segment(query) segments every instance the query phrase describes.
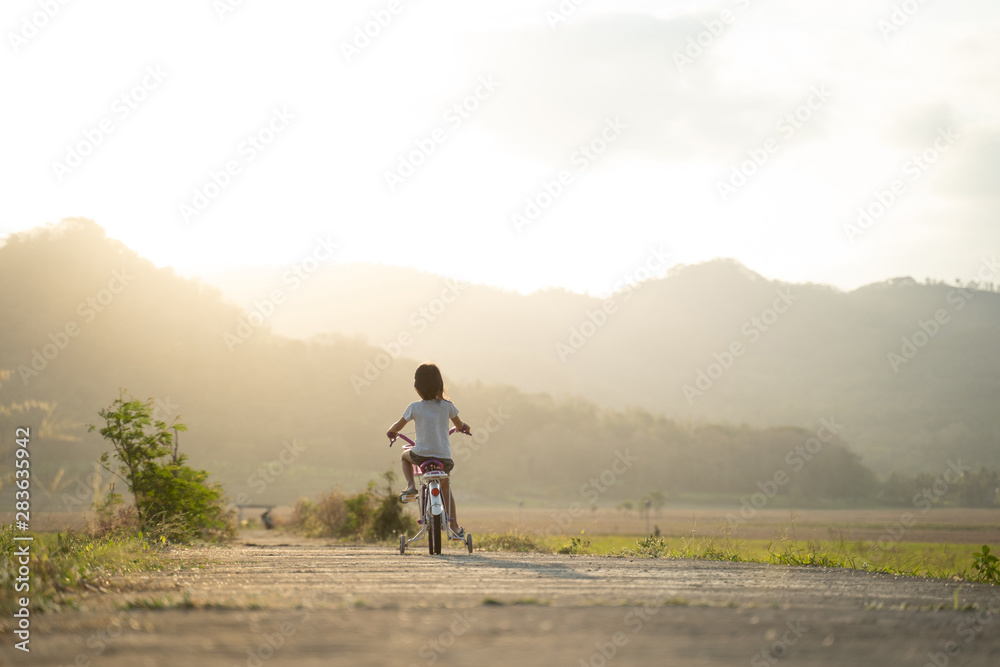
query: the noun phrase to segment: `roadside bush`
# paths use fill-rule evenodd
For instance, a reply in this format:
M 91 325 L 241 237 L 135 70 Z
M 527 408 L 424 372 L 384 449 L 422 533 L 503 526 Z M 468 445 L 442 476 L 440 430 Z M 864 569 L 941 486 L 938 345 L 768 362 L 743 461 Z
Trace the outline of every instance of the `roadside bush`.
M 590 541 L 584 538 L 571 537 L 570 541 L 557 550 L 557 554 L 570 554 L 581 555 L 589 553 L 591 545 Z
M 103 453 L 100 460 L 106 469 L 124 481 L 132 495 L 139 529 L 150 535 L 177 542 L 186 542 L 197 538 L 214 541 L 224 540 L 235 534 L 234 511 L 226 510 L 222 488 L 217 484 L 208 484 L 208 472 L 191 468 L 186 464 L 187 456 L 179 453 L 172 432 L 186 431 L 186 426 L 176 422 L 170 425 L 152 418 L 152 398 L 144 402 L 134 399 L 126 400 L 124 390 L 109 408 L 98 412 L 106 423 L 98 432 L 113 445 L 113 451 Z M 113 515 L 123 501 L 120 494 L 112 492 L 106 500 L 103 509 Z M 89 431 L 97 430 L 97 426 L 89 425 Z M 97 522 L 107 522 L 109 514 Z
M 984 544 L 981 552 L 973 552 L 973 563 L 972 567 L 976 572 L 972 580 L 982 583 L 1000 584 L 1000 559 L 995 555 L 990 553 L 990 547 Z
M 668 543 L 666 539 L 655 536 L 650 536 L 637 539 L 636 548 L 625 548 L 611 551 L 609 555 L 615 557 L 667 558 L 672 555 L 668 547 Z
M 314 537 L 322 535 L 322 527 L 319 521 L 316 509 L 317 503 L 307 498 L 301 498 L 295 503 L 289 525 L 294 527 L 305 536 L 310 537 Z
M 307 498 L 299 499 L 295 505 L 291 519 L 289 523 L 307 537 L 335 537 L 344 535 L 348 517 L 348 512 L 343 493 L 334 491 L 320 497 L 318 502 Z
M 404 505 L 398 502 L 398 498 L 393 491 L 393 483 L 396 477 L 390 470 L 382 475 L 386 486 L 380 491 L 375 490 L 373 483 L 369 485 L 368 494 L 372 502 L 373 508 L 370 523 L 366 530 L 370 539 L 381 540 L 392 538 L 404 533 L 408 534 L 415 532 L 416 524 L 414 519 L 403 512 Z
M 70 531 L 59 533 L 34 533 L 28 563 L 31 573 L 31 613 L 53 611 L 72 599 L 73 594 L 84 589 L 114 588 L 114 576 L 162 569 L 164 561 L 160 547 L 144 539 L 142 534 L 110 533 L 102 537 L 91 537 Z M 15 589 L 17 570 L 5 561 L 0 568 L 0 613 L 7 615 L 19 607 L 18 598 L 26 594 Z M 5 554 L 12 554 L 15 547 L 14 536 L 23 534 L 14 530 L 12 526 L 0 526 L 0 550 Z
M 360 539 L 370 541 L 381 541 L 396 537 L 401 534 L 415 532 L 415 520 L 405 513 L 392 490 L 395 476 L 390 470 L 382 475 L 386 485 L 380 489 L 373 480 L 365 490 L 350 497 L 338 491 L 332 491 L 322 496 L 316 501 L 303 498 L 297 502 L 293 512 L 291 524 L 304 535 L 312 537 L 334 537 Z
M 226 510 L 222 486 L 207 483 L 208 472 L 193 469 L 184 464 L 186 456 L 180 455 L 175 462 L 150 467 L 143 480 L 147 495 L 145 499 L 145 529 L 153 535 L 161 535 L 171 542 L 186 542 L 196 539 L 212 541 L 223 541 L 235 536 L 235 519 L 232 510 Z
M 348 520 L 348 510 L 343 493 L 338 492 L 331 492 L 322 497 L 316 507 L 316 516 L 328 535 L 338 535 L 342 533 Z
M 107 498 L 105 502 L 94 509 L 94 516 L 87 519 L 86 532 L 89 537 L 98 539 L 113 535 L 126 534 L 134 534 L 140 531 L 138 516 L 133 506 L 125 506 L 119 495 L 115 498 Z
M 530 535 L 522 534 L 514 529 L 503 533 L 489 533 L 476 536 L 476 547 L 481 550 L 488 551 L 530 552 L 547 553 L 551 550 L 538 539 Z

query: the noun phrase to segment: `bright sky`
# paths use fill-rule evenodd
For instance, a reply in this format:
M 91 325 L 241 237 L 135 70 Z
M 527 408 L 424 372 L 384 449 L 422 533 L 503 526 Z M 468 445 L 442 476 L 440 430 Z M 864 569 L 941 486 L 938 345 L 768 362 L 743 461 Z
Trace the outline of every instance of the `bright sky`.
M 6 91 L 0 166 L 0 236 L 73 216 L 87 217 L 158 265 L 172 265 L 185 274 L 210 274 L 241 265 L 292 263 L 311 253 L 319 235 L 339 240 L 338 260 L 396 264 L 524 291 L 554 285 L 598 294 L 647 261 L 651 248 L 666 248 L 677 263 L 732 256 L 768 278 L 831 283 L 846 288 L 901 275 L 972 279 L 985 255 L 1000 251 L 1000 77 L 1000 5 L 994 0 L 687 0 L 577 0 L 478 2 L 467 0 L 372 0 L 364 2 L 197 0 L 157 3 L 116 0 L 7 0 L 0 11 L 0 89 Z M 857 227 L 859 206 L 876 215 Z

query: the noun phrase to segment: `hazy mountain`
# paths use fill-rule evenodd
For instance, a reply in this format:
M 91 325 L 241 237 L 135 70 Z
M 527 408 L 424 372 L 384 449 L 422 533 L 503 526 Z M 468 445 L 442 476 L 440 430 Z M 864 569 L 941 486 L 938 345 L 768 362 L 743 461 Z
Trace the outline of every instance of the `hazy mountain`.
M 181 435 L 181 448 L 196 466 L 208 469 L 238 502 L 288 502 L 339 486 L 356 490 L 383 469 L 398 469 L 399 449 L 388 450 L 384 432 L 413 398 L 414 357 L 424 355 L 413 342 L 397 360 L 359 340 L 337 335 L 300 342 L 272 334 L 262 316 L 247 315 L 224 301 L 216 289 L 153 266 L 87 220 L 69 220 L 60 225 L 10 237 L 0 249 L 0 456 L 10 457 L 15 427 L 30 426 L 34 511 L 89 507 L 92 487 L 85 477 L 107 444 L 85 429 L 125 386 L 136 398 L 154 397 L 158 418 L 169 420 L 178 413 L 191 430 Z M 804 499 L 866 498 L 872 492 L 874 477 L 830 430 L 817 430 L 827 415 L 820 413 L 804 428 L 688 425 L 642 410 L 612 411 L 578 399 L 560 400 L 522 390 L 542 383 L 546 367 L 562 369 L 562 387 L 598 396 L 628 393 L 615 386 L 622 371 L 644 378 L 635 348 L 607 358 L 607 346 L 655 294 L 654 285 L 644 287 L 577 357 L 562 367 L 543 346 L 529 347 L 548 331 L 557 336 L 561 327 L 593 303 L 585 297 L 556 293 L 523 297 L 470 287 L 439 315 L 433 302 L 402 308 L 401 293 L 440 299 L 444 280 L 373 270 L 370 280 L 345 289 L 341 305 L 332 294 L 323 309 L 345 322 L 395 313 L 393 327 L 408 328 L 424 347 L 436 336 L 457 349 L 440 351 L 451 395 L 476 431 L 475 439 L 457 438 L 457 481 L 466 498 L 544 499 L 562 504 L 602 502 L 649 492 L 750 494 L 781 469 L 790 476 L 780 492 Z M 321 282 L 299 283 L 279 277 L 265 292 L 274 302 L 273 318 L 300 311 L 321 294 Z M 462 359 L 466 375 L 475 360 L 507 384 L 454 381 Z M 378 279 L 397 293 L 383 302 L 372 301 Z M 4 477 L 1 497 L 12 502 L 10 478 Z M 814 452 L 804 458 L 799 451 L 812 436 Z M 710 307 L 700 306 L 708 320 L 717 315 Z
M 1000 299 L 992 284 L 958 286 L 922 284 L 903 278 L 844 292 L 818 284 L 792 285 L 769 281 L 734 262 L 723 260 L 673 269 L 667 277 L 626 286 L 609 301 L 556 290 L 523 295 L 476 285 L 462 285 L 452 304 L 436 302 L 450 288 L 448 279 L 407 269 L 366 265 L 331 265 L 320 268 L 270 319 L 276 333 L 304 339 L 327 331 L 360 336 L 375 345 L 388 345 L 404 336 L 406 356 L 436 359 L 454 379 L 508 383 L 522 390 L 581 396 L 611 407 L 636 406 L 689 423 L 726 421 L 763 427 L 790 424 L 808 427 L 822 417 L 837 417 L 846 438 L 867 464 L 882 472 L 941 472 L 952 457 L 1000 468 L 1000 352 Z M 247 269 L 211 278 L 233 302 L 248 305 L 281 283 L 278 269 Z M 982 274 L 989 279 L 998 268 L 986 260 Z M 742 354 L 730 357 L 733 344 Z

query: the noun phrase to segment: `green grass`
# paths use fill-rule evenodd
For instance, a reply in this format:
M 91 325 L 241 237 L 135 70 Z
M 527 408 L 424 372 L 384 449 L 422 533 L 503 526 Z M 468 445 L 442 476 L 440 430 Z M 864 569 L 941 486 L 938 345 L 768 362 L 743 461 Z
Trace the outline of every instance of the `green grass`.
M 738 540 L 722 538 L 641 538 L 630 547 L 609 550 L 602 555 L 629 557 L 672 557 L 803 566 L 836 567 L 911 576 L 918 576 L 948 579 L 974 580 L 975 576 L 971 571 L 974 549 L 969 544 L 900 542 L 882 546 L 871 542 L 839 540 L 808 541 L 791 539 L 771 540 Z
M 543 537 L 510 532 L 503 534 L 481 534 L 476 536 L 477 548 L 489 551 L 514 551 L 636 558 L 686 558 L 738 562 L 845 568 L 901 575 L 991 582 L 988 577 L 973 569 L 973 555 L 979 551 L 970 544 L 899 542 L 880 546 L 876 543 L 843 539 L 814 541 L 798 540 L 784 536 L 774 540 L 745 540 L 726 535 L 713 537 L 644 537 L 618 535 L 600 535 Z
M 29 597 L 32 611 L 54 610 L 64 605 L 73 605 L 73 593 L 84 590 L 105 591 L 112 586 L 111 577 L 137 572 L 163 569 L 164 561 L 160 547 L 150 543 L 140 534 L 114 534 L 99 538 L 91 538 L 74 532 L 56 533 L 32 533 L 33 541 L 13 542 L 15 532 L 11 526 L 0 527 L 0 549 L 5 555 L 5 560 L 0 569 L 0 613 L 6 614 L 16 609 L 18 598 Z M 29 544 L 30 591 L 15 591 L 18 564 L 11 558 L 16 545 Z
M 475 548 L 486 551 L 538 552 L 547 553 L 552 552 L 543 538 L 521 533 L 515 530 L 504 533 L 491 533 L 474 535 Z
M 481 604 L 484 606 L 498 606 L 511 605 L 518 606 L 523 605 L 544 606 L 548 606 L 552 603 L 548 600 L 541 600 L 532 597 L 524 598 L 520 598 L 508 601 L 500 600 L 496 598 L 488 597 L 482 600 Z

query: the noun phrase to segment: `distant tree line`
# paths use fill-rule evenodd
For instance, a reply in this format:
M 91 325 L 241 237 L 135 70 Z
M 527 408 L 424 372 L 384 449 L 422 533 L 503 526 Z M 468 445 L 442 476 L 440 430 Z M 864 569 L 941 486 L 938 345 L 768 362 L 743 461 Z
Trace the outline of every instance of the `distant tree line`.
M 888 505 L 931 507 L 936 506 L 951 506 L 989 508 L 996 507 L 1000 488 L 1000 473 L 982 467 L 977 470 L 953 471 L 951 478 L 947 474 L 940 476 L 923 473 L 912 476 L 904 476 L 893 473 L 885 481 L 880 483 L 874 496 L 878 502 Z
M 781 367 L 744 363 L 704 396 L 705 422 L 738 421 L 747 413 L 775 422 L 807 424 L 831 405 L 842 405 L 855 441 L 805 428 L 681 422 L 664 416 L 685 380 L 672 374 L 676 353 L 708 360 L 718 340 L 665 339 L 654 327 L 630 346 L 614 338 L 624 315 L 560 372 L 583 394 L 582 376 L 619 404 L 635 404 L 638 393 L 652 405 L 644 409 L 607 410 L 591 401 L 559 398 L 497 383 L 450 383 L 448 388 L 475 437 L 454 436 L 456 492 L 463 498 L 484 501 L 534 499 L 555 503 L 611 506 L 655 489 L 670 501 L 688 494 L 746 495 L 767 490 L 798 503 L 852 501 L 909 506 L 927 488 L 935 505 L 991 506 L 995 497 L 1000 415 L 995 409 L 994 330 L 996 298 L 977 298 L 946 334 L 957 341 L 928 348 L 907 377 L 896 377 L 884 365 L 874 380 L 867 359 L 854 356 L 854 310 L 840 310 L 849 298 L 815 289 L 815 329 L 783 338 L 780 329 L 760 347 L 773 346 Z M 332 335 L 301 342 L 273 335 L 265 322 L 241 346 L 228 350 L 224 339 L 246 315 L 214 290 L 144 261 L 91 223 L 78 221 L 46 233 L 19 235 L 0 247 L 0 280 L 24 289 L 0 291 L 0 310 L 19 315 L 4 322 L 0 353 L 0 436 L 24 424 L 37 426 L 37 502 L 72 510 L 60 498 L 88 496 L 81 486 L 108 445 L 85 427 L 123 385 L 168 407 L 152 421 L 169 421 L 182 412 L 190 431 L 184 443 L 194 471 L 208 470 L 233 499 L 244 493 L 255 502 L 287 505 L 338 486 L 348 494 L 399 461 L 382 434 L 413 398 L 413 361 L 399 356 L 359 393 L 350 380 L 384 350 L 363 340 Z M 894 290 L 868 289 L 849 295 L 855 309 L 905 323 L 904 334 L 941 304 L 941 294 L 914 289 L 912 303 Z M 934 471 L 942 453 L 976 467 L 945 483 L 932 474 L 880 477 L 873 471 Z M 115 271 L 127 271 L 130 283 L 91 321 L 78 306 L 104 291 Z M 669 317 L 669 325 L 728 332 L 731 322 L 714 303 L 687 325 Z M 506 332 L 505 341 L 524 361 L 513 374 L 551 373 L 543 358 L 526 354 L 521 336 Z M 645 286 L 641 296 L 655 313 L 671 313 L 674 286 Z M 476 356 L 505 363 L 489 330 L 474 336 Z M 896 325 L 866 342 L 875 358 L 883 361 L 886 341 L 897 344 Z M 140 485 L 187 480 L 200 493 L 201 480 L 178 469 L 178 476 L 141 478 Z M 724 271 L 735 286 L 772 293 L 771 286 Z M 706 267 L 680 282 L 676 294 L 687 293 L 686 281 L 718 273 L 720 267 Z M 18 373 L 44 350 L 37 376 Z M 67 340 L 58 335 L 71 322 L 86 332 Z M 0 487 L 0 500 L 13 498 L 10 483 Z M 298 454 L 291 460 L 282 454 L 293 440 Z M 495 318 L 467 318 L 461 322 L 482 321 L 495 330 Z M 790 397 L 796 386 L 807 386 L 812 394 Z M 267 484 L 254 484 L 260 470 L 268 471 Z M 445 374 L 472 371 L 442 364 Z M 9 439 L 0 438 L 0 455 L 8 453 Z M 433 331 L 457 329 L 458 319 Z M 600 356 L 602 345 L 614 351 L 614 357 Z M 578 302 L 564 306 L 576 318 Z

